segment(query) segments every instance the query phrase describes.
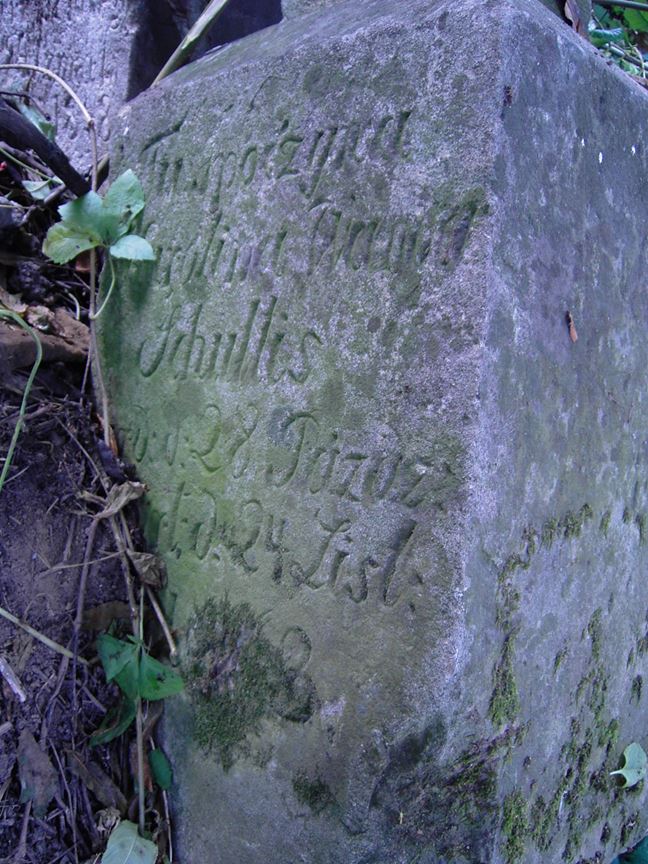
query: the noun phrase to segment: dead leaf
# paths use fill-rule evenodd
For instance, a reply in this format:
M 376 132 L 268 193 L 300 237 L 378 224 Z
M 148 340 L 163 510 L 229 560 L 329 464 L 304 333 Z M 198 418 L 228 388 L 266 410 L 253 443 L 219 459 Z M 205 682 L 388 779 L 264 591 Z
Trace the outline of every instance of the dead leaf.
M 83 611 L 82 626 L 86 630 L 107 631 L 110 625 L 113 620 L 130 620 L 130 609 L 127 603 L 120 601 L 111 601 Z
M 4 287 L 0 283 L 0 305 L 9 310 L 21 315 L 27 310 L 27 304 L 23 303 L 19 295 L 12 294 Z
M 120 790 L 112 780 L 100 767 L 93 763 L 85 764 L 78 753 L 67 749 L 68 765 L 70 769 L 94 795 L 101 804 L 108 808 L 116 808 L 123 817 L 127 807 L 126 799 Z
M 589 38 L 587 28 L 587 23 L 583 21 L 577 0 L 565 0 L 564 11 L 565 16 L 572 25 L 573 29 L 581 36 L 589 41 Z
M 570 339 L 574 343 L 577 341 L 578 337 L 573 318 L 570 312 L 567 310 L 566 316 L 566 320 L 569 332 Z
M 21 802 L 33 801 L 34 815 L 40 818 L 44 816 L 50 802 L 59 791 L 57 774 L 48 757 L 39 746 L 31 733 L 28 729 L 24 729 L 19 737 L 18 755 L 19 773 L 21 785 Z
M 109 835 L 117 824 L 120 822 L 120 812 L 115 808 L 109 807 L 97 812 L 95 816 L 96 820 L 96 826 L 100 836 Z
M 146 486 L 142 483 L 131 481 L 114 486 L 110 489 L 105 502 L 106 506 L 104 510 L 97 514 L 97 518 L 105 519 L 115 515 L 119 512 L 129 503 L 141 497 L 146 492 Z
M 158 556 L 154 554 L 127 550 L 127 554 L 139 577 L 143 583 L 155 588 L 162 588 L 164 584 L 166 576 L 164 561 Z

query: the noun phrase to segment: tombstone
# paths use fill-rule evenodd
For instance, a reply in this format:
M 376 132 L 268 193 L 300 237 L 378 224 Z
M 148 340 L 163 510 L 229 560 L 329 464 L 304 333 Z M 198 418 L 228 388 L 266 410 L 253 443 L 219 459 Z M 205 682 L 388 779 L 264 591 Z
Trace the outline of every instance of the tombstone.
M 120 271 L 119 289 L 102 321 L 102 348 L 116 424 L 126 453 L 149 488 L 143 515 L 147 537 L 168 563 L 167 609 L 180 638 L 186 693 L 168 702 L 165 741 L 175 771 L 174 810 L 180 860 L 248 864 L 497 864 L 608 861 L 647 832 L 644 785 L 623 790 L 611 775 L 631 741 L 648 746 L 645 703 L 648 530 L 646 338 L 646 95 L 536 0 L 353 0 L 306 11 L 198 61 L 123 109 L 113 155 L 113 175 L 131 166 L 142 179 L 147 201 L 142 229 L 157 251 L 157 262 Z

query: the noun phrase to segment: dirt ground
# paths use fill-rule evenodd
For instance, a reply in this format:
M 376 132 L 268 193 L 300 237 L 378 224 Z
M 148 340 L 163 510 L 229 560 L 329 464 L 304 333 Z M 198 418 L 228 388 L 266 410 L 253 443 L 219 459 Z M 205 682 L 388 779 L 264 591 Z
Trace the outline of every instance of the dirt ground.
M 106 627 L 115 612 L 124 611 L 124 579 L 111 533 L 100 525 L 90 550 L 88 540 L 96 510 L 83 499 L 88 492 L 100 495 L 98 468 L 101 464 L 96 442 L 96 429 L 88 402 L 80 397 L 81 370 L 59 365 L 44 369 L 32 391 L 27 418 L 0 501 L 0 607 L 74 653 L 75 625 L 83 560 L 87 553 L 90 561 L 83 603 L 85 615 L 78 639 L 76 662 L 57 652 L 5 618 L 0 618 L 0 660 L 5 664 L 0 695 L 0 861 L 48 864 L 84 861 L 105 846 L 105 834 L 116 818 L 110 807 L 125 812 L 131 808 L 119 796 L 134 793 L 126 741 L 92 748 L 88 742 L 116 698 L 116 688 L 106 682 L 94 648 L 95 628 Z M 4 386 L 0 395 L 0 454 L 6 453 L 22 395 Z M 84 772 L 97 769 L 111 780 L 99 794 Z M 25 730 L 30 731 L 37 746 L 36 757 L 30 754 Z M 47 783 L 54 790 L 51 800 L 43 803 L 48 794 Z
M 136 479 L 103 442 L 101 424 L 93 401 L 88 362 L 87 268 L 82 260 L 58 267 L 44 258 L 41 248 L 46 229 L 57 219 L 57 205 L 32 201 L 22 184 L 26 172 L 10 160 L 0 161 L 0 475 L 5 464 L 35 352 L 35 340 L 6 316 L 8 308 L 38 332 L 45 358 L 30 391 L 22 428 L 0 496 L 0 864 L 95 864 L 106 847 L 107 838 L 120 819 L 139 822 L 138 777 L 143 778 L 146 834 L 158 845 L 160 862 L 171 851 L 165 792 L 153 780 L 148 761 L 162 702 L 148 703 L 142 721 L 143 758 L 138 763 L 134 725 L 108 743 L 91 742 L 91 737 L 114 720 L 120 690 L 107 682 L 96 648 L 97 635 L 108 630 L 118 638 L 126 638 L 137 619 L 137 595 L 154 596 L 155 584 L 140 581 L 134 559 L 144 547 L 137 528 L 137 503 L 128 503 L 115 518 L 98 518 L 110 493 Z M 146 649 L 160 657 L 161 631 L 149 611 L 144 614 Z M 33 159 L 30 154 L 20 152 L 21 161 Z M 126 537 L 131 552 L 123 554 Z

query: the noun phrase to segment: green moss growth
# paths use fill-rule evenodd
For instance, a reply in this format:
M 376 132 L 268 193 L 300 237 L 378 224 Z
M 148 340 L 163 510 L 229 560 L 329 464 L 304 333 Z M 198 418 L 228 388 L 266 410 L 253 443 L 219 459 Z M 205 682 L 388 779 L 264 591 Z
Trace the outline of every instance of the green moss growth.
M 570 511 L 565 516 L 561 521 L 561 525 L 563 530 L 563 536 L 567 539 L 580 536 L 584 525 L 587 521 L 593 518 L 593 511 L 590 505 L 586 503 L 581 507 L 579 511 L 575 513 Z
M 543 526 L 541 536 L 542 545 L 547 548 L 551 548 L 552 545 L 557 536 L 559 529 L 559 521 L 554 518 L 550 518 Z
M 555 655 L 554 662 L 553 670 L 555 675 L 558 671 L 562 663 L 567 655 L 568 651 L 567 647 L 565 646 Z
M 490 718 L 496 727 L 500 727 L 515 720 L 520 708 L 519 694 L 513 667 L 513 661 L 515 642 L 514 635 L 512 634 L 505 638 L 500 659 L 494 670 L 493 683 L 493 689 L 489 709 Z
M 294 775 L 292 783 L 294 792 L 296 797 L 299 802 L 309 807 L 313 813 L 317 814 L 322 812 L 326 807 L 334 802 L 333 796 L 327 784 L 324 783 L 319 776 L 312 780 L 304 773 Z
M 603 535 L 607 537 L 608 532 L 611 519 L 611 511 L 607 509 L 600 520 L 599 529 L 603 534 Z
M 525 843 L 529 833 L 529 823 L 526 800 L 520 791 L 516 791 L 506 796 L 503 807 L 502 833 L 504 837 L 504 853 L 507 864 L 514 864 L 521 859 L 524 853 Z
M 629 508 L 625 506 L 623 513 L 622 520 L 624 524 L 629 524 L 632 520 L 632 514 Z
M 592 615 L 587 627 L 591 642 L 592 658 L 598 660 L 600 657 L 602 641 L 602 611 L 599 607 Z
M 219 601 L 212 599 L 196 612 L 189 623 L 183 662 L 184 676 L 195 713 L 194 735 L 197 743 L 207 750 L 217 752 L 225 769 L 231 767 L 237 747 L 251 734 L 258 730 L 262 718 L 272 716 L 303 723 L 312 715 L 313 691 L 311 681 L 286 668 L 282 654 L 263 634 L 259 618 L 247 604 L 233 605 L 226 598 Z
M 645 544 L 648 534 L 648 520 L 645 513 L 639 513 L 635 518 L 635 523 L 637 526 L 639 533 L 639 540 L 641 545 Z
M 532 833 L 532 837 L 536 845 L 541 851 L 545 852 L 549 849 L 552 839 L 552 832 L 558 821 L 558 815 L 563 794 L 563 789 L 559 786 L 548 805 L 540 795 L 532 805 L 530 821 Z
M 635 700 L 638 704 L 641 700 L 643 680 L 641 675 L 637 675 L 633 680 L 631 686 L 631 692 L 630 701 Z
M 601 731 L 598 738 L 598 745 L 601 747 L 605 747 L 607 752 L 608 752 L 615 747 L 618 741 L 619 731 L 619 724 L 618 720 L 614 719 L 607 724 Z

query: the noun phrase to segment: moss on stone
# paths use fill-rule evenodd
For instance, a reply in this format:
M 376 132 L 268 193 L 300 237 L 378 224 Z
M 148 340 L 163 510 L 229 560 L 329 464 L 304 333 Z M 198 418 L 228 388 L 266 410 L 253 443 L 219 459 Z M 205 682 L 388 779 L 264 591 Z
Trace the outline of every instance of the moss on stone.
M 553 667 L 554 675 L 557 673 L 560 667 L 567 655 L 568 651 L 566 646 L 556 653 L 554 660 L 554 665 Z
M 517 790 L 505 797 L 503 807 L 502 833 L 504 837 L 504 854 L 507 864 L 514 864 L 521 859 L 524 853 L 525 845 L 529 832 L 529 823 L 526 798 Z
M 313 690 L 310 679 L 300 678 L 286 667 L 282 653 L 263 635 L 261 621 L 248 604 L 232 605 L 227 598 L 220 600 L 211 599 L 190 619 L 184 652 L 183 667 L 188 692 L 193 703 L 195 715 L 194 733 L 197 743 L 203 748 L 216 751 L 226 769 L 233 764 L 235 751 L 248 735 L 257 731 L 261 718 L 274 716 L 303 723 L 312 713 Z
M 563 790 L 560 786 L 555 792 L 550 802 L 547 804 L 541 796 L 536 799 L 531 809 L 530 822 L 533 841 L 541 851 L 546 852 L 549 848 L 551 844 L 553 830 L 557 823 L 559 810 L 563 794 Z
M 520 705 L 519 694 L 513 666 L 515 639 L 513 633 L 505 638 L 500 658 L 494 670 L 493 683 L 493 689 L 489 709 L 490 718 L 495 726 L 500 727 L 507 723 L 513 722 L 519 711 Z
M 563 530 L 563 536 L 568 539 L 580 536 L 584 525 L 587 521 L 593 518 L 593 511 L 590 505 L 586 503 L 576 512 L 568 512 L 561 521 L 561 526 Z
M 635 523 L 637 526 L 639 532 L 639 536 L 640 544 L 643 545 L 645 544 L 648 534 L 648 520 L 645 513 L 639 513 L 635 518 Z
M 599 607 L 592 615 L 588 623 L 587 629 L 591 640 L 591 649 L 593 659 L 598 660 L 600 657 L 602 641 L 602 611 Z
M 599 528 L 603 535 L 607 537 L 608 532 L 611 519 L 611 511 L 607 509 L 604 513 L 600 521 Z
M 322 812 L 326 807 L 334 802 L 333 796 L 327 784 L 318 776 L 314 779 L 310 779 L 305 773 L 301 772 L 293 777 L 292 785 L 296 797 L 299 802 L 309 807 L 313 813 L 317 814 Z
M 544 523 L 541 534 L 542 545 L 547 548 L 551 548 L 558 533 L 559 525 L 559 521 L 555 518 L 551 518 Z

